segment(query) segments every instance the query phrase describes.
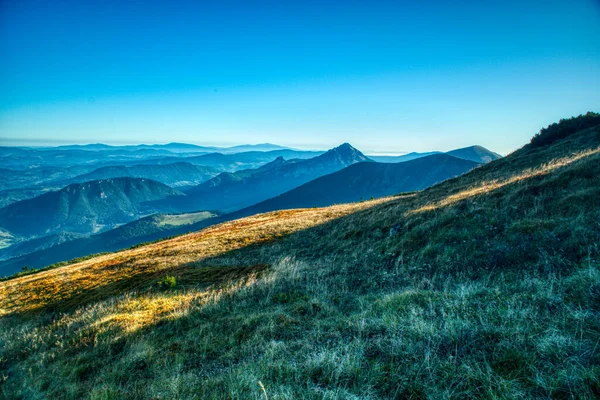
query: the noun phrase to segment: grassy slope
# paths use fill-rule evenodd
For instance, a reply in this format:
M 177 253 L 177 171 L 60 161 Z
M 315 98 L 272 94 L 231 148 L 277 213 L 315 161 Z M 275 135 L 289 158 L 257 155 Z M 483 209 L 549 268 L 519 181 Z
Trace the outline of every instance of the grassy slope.
M 8 398 L 272 398 L 592 398 L 600 396 L 600 204 L 600 129 L 594 128 L 546 147 L 523 149 L 507 157 L 419 193 L 329 208 L 282 211 L 231 222 L 175 239 L 0 283 L 0 331 L 1 393 Z M 159 291 L 154 283 L 166 274 L 178 277 L 175 290 Z M 387 234 L 394 225 L 400 233 Z

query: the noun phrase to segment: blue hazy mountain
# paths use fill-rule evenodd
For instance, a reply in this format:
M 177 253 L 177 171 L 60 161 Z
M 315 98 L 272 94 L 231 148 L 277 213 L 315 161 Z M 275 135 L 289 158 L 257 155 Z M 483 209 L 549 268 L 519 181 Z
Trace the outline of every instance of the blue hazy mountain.
M 247 170 L 240 174 L 232 173 L 223 173 L 210 180 L 188 190 L 185 197 L 170 198 L 153 203 L 152 206 L 168 212 L 181 212 L 197 210 L 217 210 L 223 212 L 229 212 L 246 207 L 285 192 L 321 176 L 337 171 L 354 163 L 370 161 L 367 157 L 350 145 L 346 143 L 316 157 L 305 160 L 294 160 L 286 161 L 281 157 L 275 159 L 272 163 L 255 170 Z
M 182 195 L 179 191 L 161 183 L 149 179 L 131 178 L 114 178 L 70 185 L 58 191 L 49 192 L 33 198 L 14 203 L 0 209 L 0 227 L 16 236 L 25 237 L 32 237 L 59 232 L 91 233 L 111 228 L 119 224 L 127 223 L 152 212 L 146 207 L 142 207 L 143 203 L 167 197 Z
M 472 161 L 479 163 L 486 163 L 501 158 L 502 156 L 483 147 L 475 145 L 450 151 L 445 153 L 446 154 L 459 158 Z M 385 156 L 369 155 L 369 158 L 377 162 L 388 163 L 394 163 L 410 161 L 416 159 L 429 156 L 435 154 L 444 154 L 443 152 L 435 151 L 430 152 L 413 152 L 398 156 Z
M 239 211 L 235 216 L 240 217 L 270 211 L 284 209 L 327 206 L 335 204 L 353 202 L 371 198 L 383 197 L 400 193 L 421 190 L 453 177 L 466 173 L 481 164 L 472 161 L 461 159 L 445 154 L 435 154 L 409 161 L 398 163 L 363 162 L 351 165 L 339 171 L 318 178 L 280 195 Z

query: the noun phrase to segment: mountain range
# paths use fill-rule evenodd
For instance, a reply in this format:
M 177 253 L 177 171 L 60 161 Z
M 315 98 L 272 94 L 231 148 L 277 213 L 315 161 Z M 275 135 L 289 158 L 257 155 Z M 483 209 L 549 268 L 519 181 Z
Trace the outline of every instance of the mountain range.
M 0 173 L 5 179 L 4 186 L 17 188 L 0 191 L 0 218 L 1 243 L 0 247 L 0 271 L 12 264 L 12 269 L 23 262 L 32 267 L 42 267 L 46 261 L 52 263 L 86 255 L 90 252 L 113 251 L 145 241 L 158 239 L 183 232 L 181 227 L 149 223 L 145 216 L 153 213 L 172 214 L 210 212 L 212 217 L 186 223 L 186 229 L 194 229 L 256 213 L 288 208 L 322 206 L 383 196 L 422 189 L 465 172 L 488 160 L 495 154 L 477 146 L 426 156 L 413 154 L 414 160 L 391 164 L 374 162 L 347 142 L 326 152 L 303 152 L 287 149 L 272 150 L 272 145 L 257 145 L 269 151 L 245 151 L 230 154 L 214 153 L 203 154 L 196 146 L 196 155 L 189 156 L 190 145 L 173 143 L 155 148 L 182 151 L 178 156 L 157 157 L 150 160 L 103 166 L 95 163 L 69 166 L 40 166 L 24 170 L 2 169 Z M 115 148 L 104 145 L 86 145 L 47 150 L 54 154 L 60 151 L 80 153 L 111 153 Z M 152 150 L 153 146 L 117 148 L 122 153 L 136 153 L 143 150 Z M 239 146 L 238 150 L 247 150 L 249 146 Z M 481 161 L 476 162 L 464 160 L 470 158 Z
M 155 240 L 254 214 L 276 210 L 303 207 L 325 206 L 337 203 L 358 201 L 363 199 L 386 196 L 408 191 L 420 190 L 473 169 L 480 164 L 443 154 L 437 154 L 402 163 L 390 164 L 372 162 L 347 143 L 323 155 L 319 159 L 307 164 L 301 160 L 285 161 L 282 157 L 257 169 L 245 170 L 229 173 L 222 173 L 205 184 L 215 189 L 213 193 L 203 192 L 209 198 L 215 198 L 217 193 L 221 193 L 220 202 L 225 202 L 229 199 L 239 200 L 238 196 L 243 196 L 248 192 L 262 191 L 262 187 L 278 184 L 274 177 L 283 176 L 302 176 L 298 167 L 310 166 L 312 172 L 322 172 L 325 166 L 351 164 L 338 171 L 319 177 L 280 195 L 235 212 L 218 216 L 213 214 L 208 218 L 189 220 L 187 224 L 178 226 L 156 223 L 168 218 L 172 219 L 178 216 L 155 215 L 88 237 L 59 241 L 52 237 L 24 242 L 0 252 L 0 257 L 13 259 L 0 261 L 0 270 L 6 274 L 16 272 L 24 266 L 36 268 L 93 253 L 119 250 L 141 242 Z M 185 199 L 180 196 L 152 203 L 158 209 L 160 203 L 173 204 L 174 200 Z M 54 247 L 46 244 L 57 241 Z
M 200 210 L 217 210 L 221 212 L 228 212 L 238 210 L 282 193 L 319 177 L 336 171 L 358 162 L 370 161 L 367 157 L 350 145 L 345 143 L 316 157 L 305 160 L 296 160 L 286 161 L 282 158 L 277 158 L 273 162 L 255 170 L 247 170 L 240 173 L 223 173 L 210 180 L 187 190 L 184 197 L 170 198 L 152 203 L 152 207 L 168 212 L 180 212 Z
M 242 210 L 234 214 L 237 218 L 275 210 L 310 207 L 320 207 L 381 197 L 407 192 L 421 190 L 446 180 L 465 173 L 481 164 L 446 154 L 434 154 L 400 163 L 389 163 L 363 162 L 355 164 L 336 172 L 318 178 L 280 195 Z

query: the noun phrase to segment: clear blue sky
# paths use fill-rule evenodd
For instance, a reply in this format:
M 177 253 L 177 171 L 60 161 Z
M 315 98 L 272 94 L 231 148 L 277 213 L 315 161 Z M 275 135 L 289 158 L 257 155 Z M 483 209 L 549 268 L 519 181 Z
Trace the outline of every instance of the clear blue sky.
M 327 148 L 347 141 L 366 152 L 390 152 L 445 150 L 477 143 L 504 154 L 522 145 L 541 127 L 561 118 L 600 108 L 600 2 L 596 0 L 410 1 L 164 1 L 0 0 L 0 144 L 105 143 L 161 143 L 173 141 L 221 145 L 268 142 L 307 148 Z

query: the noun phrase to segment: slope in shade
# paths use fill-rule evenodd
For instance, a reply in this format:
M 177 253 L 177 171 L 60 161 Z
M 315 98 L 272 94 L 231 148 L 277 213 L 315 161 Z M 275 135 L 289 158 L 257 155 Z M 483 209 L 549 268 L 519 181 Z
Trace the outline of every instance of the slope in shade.
M 476 145 L 468 147 L 452 150 L 445 153 L 438 151 L 420 153 L 414 152 L 399 156 L 368 156 L 375 161 L 386 163 L 392 163 L 405 162 L 435 154 L 447 154 L 459 158 L 484 164 L 503 157 L 499 154 L 491 151 L 481 146 Z

